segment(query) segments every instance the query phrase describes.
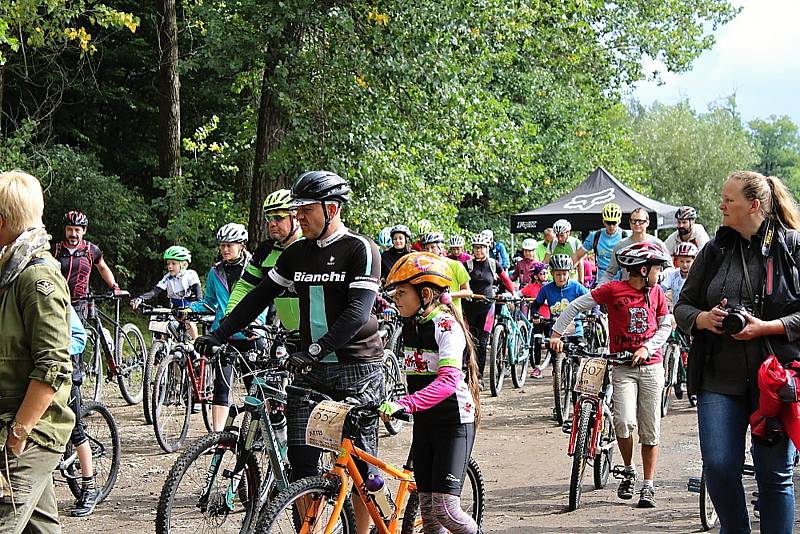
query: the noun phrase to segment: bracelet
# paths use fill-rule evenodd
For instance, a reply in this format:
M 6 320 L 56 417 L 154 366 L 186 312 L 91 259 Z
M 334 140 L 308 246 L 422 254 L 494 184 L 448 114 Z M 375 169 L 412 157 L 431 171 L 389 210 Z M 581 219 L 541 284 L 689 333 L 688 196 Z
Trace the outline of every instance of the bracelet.
M 13 437 L 19 440 L 23 441 L 27 439 L 30 435 L 30 431 L 22 424 L 15 419 L 10 426 L 10 430 Z M 17 432 L 20 428 L 22 430 L 21 435 Z

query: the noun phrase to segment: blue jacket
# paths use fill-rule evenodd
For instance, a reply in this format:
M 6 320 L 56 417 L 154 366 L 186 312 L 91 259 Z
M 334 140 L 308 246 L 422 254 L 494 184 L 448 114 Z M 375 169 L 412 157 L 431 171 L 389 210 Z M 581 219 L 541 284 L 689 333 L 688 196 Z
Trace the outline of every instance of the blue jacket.
M 70 355 L 78 355 L 83 353 L 87 339 L 87 334 L 82 322 L 71 304 L 69 307 L 70 313 L 70 346 L 69 351 Z
M 210 270 L 206 279 L 206 283 L 202 300 L 197 301 L 190 303 L 190 307 L 193 311 L 200 312 L 208 311 L 208 307 L 215 311 L 215 319 L 210 331 L 217 329 L 222 319 L 225 315 L 225 311 L 230 297 L 231 288 L 229 288 L 223 264 L 223 262 L 217 262 Z M 262 325 L 266 323 L 266 309 L 256 318 L 255 322 Z M 242 334 L 238 333 L 230 337 L 233 339 L 245 339 Z M 247 259 L 241 268 L 243 272 L 249 258 L 249 253 Z
M 490 250 L 490 257 L 496 260 L 501 266 L 504 270 L 508 270 L 510 266 L 510 261 L 508 253 L 506 248 L 503 243 L 499 242 L 495 242 L 494 246 Z

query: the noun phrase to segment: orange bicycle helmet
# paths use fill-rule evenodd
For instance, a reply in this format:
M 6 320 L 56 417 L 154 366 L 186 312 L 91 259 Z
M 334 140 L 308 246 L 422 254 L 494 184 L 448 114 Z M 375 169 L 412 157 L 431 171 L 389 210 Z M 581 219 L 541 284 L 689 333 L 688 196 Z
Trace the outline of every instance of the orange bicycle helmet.
M 428 283 L 440 288 L 448 288 L 452 282 L 451 269 L 442 257 L 428 252 L 414 252 L 401 257 L 393 266 L 386 279 L 386 289 L 391 290 L 401 283 L 409 283 L 413 285 Z

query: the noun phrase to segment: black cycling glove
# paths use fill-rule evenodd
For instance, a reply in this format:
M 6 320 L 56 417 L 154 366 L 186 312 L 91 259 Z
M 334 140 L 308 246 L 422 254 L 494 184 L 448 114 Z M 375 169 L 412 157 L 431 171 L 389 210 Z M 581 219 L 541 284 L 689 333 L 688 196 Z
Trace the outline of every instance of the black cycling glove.
M 209 356 L 213 355 L 215 349 L 223 345 L 224 341 L 219 339 L 213 331 L 205 335 L 200 336 L 194 340 L 194 348 L 197 353 Z
M 308 351 L 292 352 L 288 357 L 284 365 L 285 369 L 295 374 L 304 374 L 310 371 L 312 366 L 319 360 L 317 358 L 309 354 Z

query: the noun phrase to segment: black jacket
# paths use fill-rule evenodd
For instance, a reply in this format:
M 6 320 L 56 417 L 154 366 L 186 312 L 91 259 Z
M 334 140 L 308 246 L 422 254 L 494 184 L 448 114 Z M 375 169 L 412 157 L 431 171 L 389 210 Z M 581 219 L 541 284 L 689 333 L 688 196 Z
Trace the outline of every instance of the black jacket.
M 749 242 L 743 239 L 738 232 L 728 227 L 721 227 L 714 238 L 700 251 L 690 272 L 674 310 L 676 321 L 681 328 L 694 336 L 689 358 L 688 387 L 690 394 L 701 389 L 726 394 L 752 394 L 757 390 L 756 375 L 758 368 L 768 352 L 764 338 L 741 342 L 728 336 L 694 329 L 695 320 L 700 312 L 710 310 L 724 298 L 728 298 L 728 305 L 742 304 L 764 320 L 780 319 L 788 334 L 768 337 L 770 345 L 782 363 L 800 358 L 800 347 L 797 342 L 800 337 L 800 280 L 797 267 L 800 263 L 799 232 L 774 225 L 774 235 L 769 247 L 764 246 L 768 225 L 766 221 Z M 740 246 L 744 254 L 753 290 L 756 296 L 755 302 L 750 297 L 743 274 Z

